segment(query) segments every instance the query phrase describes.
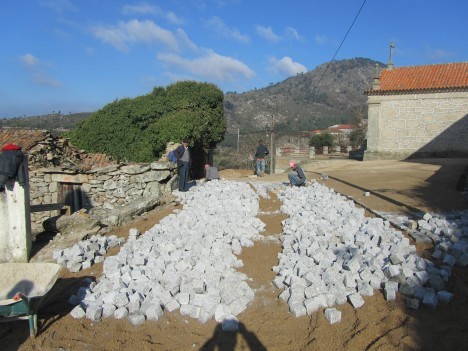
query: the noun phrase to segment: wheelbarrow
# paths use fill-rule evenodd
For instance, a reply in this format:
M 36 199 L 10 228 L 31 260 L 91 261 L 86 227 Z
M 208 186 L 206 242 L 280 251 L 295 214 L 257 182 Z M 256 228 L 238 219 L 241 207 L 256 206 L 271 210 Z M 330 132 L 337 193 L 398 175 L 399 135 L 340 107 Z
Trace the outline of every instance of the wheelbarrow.
M 60 273 L 62 266 L 58 264 L 50 263 L 2 263 L 0 266 L 0 321 L 10 321 L 20 319 L 29 319 L 29 324 L 30 336 L 36 337 L 37 332 L 37 314 L 41 303 L 46 295 L 55 283 Z

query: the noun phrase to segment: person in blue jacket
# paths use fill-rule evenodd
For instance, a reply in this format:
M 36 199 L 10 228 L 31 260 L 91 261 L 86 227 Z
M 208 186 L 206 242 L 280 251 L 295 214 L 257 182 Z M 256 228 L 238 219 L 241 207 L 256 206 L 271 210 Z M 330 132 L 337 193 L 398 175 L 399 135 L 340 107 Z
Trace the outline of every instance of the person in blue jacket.
M 179 191 L 183 192 L 188 191 L 188 181 L 189 171 L 191 164 L 191 159 L 189 146 L 189 142 L 188 138 L 184 138 L 181 144 L 174 150 L 174 154 L 177 159 L 177 163 L 179 171 Z

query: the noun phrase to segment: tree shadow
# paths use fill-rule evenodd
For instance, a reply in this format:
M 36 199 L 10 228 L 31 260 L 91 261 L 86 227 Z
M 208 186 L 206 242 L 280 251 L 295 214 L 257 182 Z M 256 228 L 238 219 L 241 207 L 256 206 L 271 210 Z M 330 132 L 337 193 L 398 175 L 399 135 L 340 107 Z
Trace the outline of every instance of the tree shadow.
M 199 351 L 233 351 L 236 349 L 237 341 L 239 337 L 243 338 L 247 344 L 248 350 L 253 351 L 267 351 L 267 349 L 261 342 L 254 333 L 246 329 L 245 325 L 241 321 L 238 324 L 238 330 L 234 331 L 223 331 L 221 324 L 217 324 L 212 337 L 202 345 Z

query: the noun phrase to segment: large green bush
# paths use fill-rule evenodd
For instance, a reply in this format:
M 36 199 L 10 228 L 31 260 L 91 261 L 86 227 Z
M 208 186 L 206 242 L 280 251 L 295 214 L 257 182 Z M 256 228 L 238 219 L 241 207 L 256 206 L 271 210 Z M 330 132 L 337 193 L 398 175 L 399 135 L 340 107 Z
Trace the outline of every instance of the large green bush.
M 312 136 L 309 142 L 309 145 L 312 146 L 319 148 L 326 146 L 330 147 L 334 144 L 334 140 L 333 136 L 329 133 L 324 133 L 322 134 L 316 134 Z
M 213 84 L 186 81 L 176 83 L 165 88 L 157 87 L 150 94 L 130 99 L 117 100 L 107 105 L 79 124 L 76 129 L 69 134 L 72 143 L 78 147 L 90 152 L 102 152 L 121 160 L 140 162 L 150 162 L 157 158 L 164 152 L 166 143 L 170 141 L 178 142 L 185 137 L 190 138 L 192 147 L 199 148 L 208 148 L 223 140 L 226 127 L 223 108 L 223 92 Z

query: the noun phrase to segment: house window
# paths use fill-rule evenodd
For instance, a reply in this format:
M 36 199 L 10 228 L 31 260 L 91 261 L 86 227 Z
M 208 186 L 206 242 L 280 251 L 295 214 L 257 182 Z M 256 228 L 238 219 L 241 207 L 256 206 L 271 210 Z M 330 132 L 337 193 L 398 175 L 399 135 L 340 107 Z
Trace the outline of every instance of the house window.
M 81 184 L 73 183 L 60 183 L 60 191 L 59 195 L 60 199 L 59 199 L 62 204 L 66 206 L 70 206 L 71 212 L 75 212 L 83 208 L 85 201 L 84 197 L 84 193 L 81 188 Z

